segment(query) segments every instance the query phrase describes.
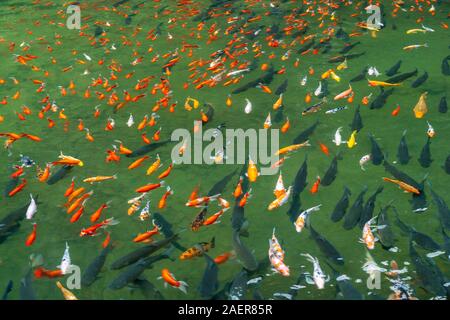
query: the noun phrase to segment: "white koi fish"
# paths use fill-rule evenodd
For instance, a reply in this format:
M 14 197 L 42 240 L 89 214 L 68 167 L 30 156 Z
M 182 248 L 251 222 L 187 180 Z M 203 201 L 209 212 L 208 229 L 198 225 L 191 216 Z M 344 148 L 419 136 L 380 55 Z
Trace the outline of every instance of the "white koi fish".
M 246 105 L 244 109 L 244 112 L 247 114 L 251 113 L 252 109 L 252 103 L 246 98 L 245 97 L 246 103 Z
M 342 127 L 339 127 L 336 131 L 334 137 L 335 138 L 331 141 L 337 146 L 338 146 L 342 143 L 343 143 L 341 135 Z
M 71 261 L 69 249 L 68 243 L 66 241 L 66 246 L 61 262 L 61 264 L 57 266 L 62 272 L 64 274 L 66 274 L 68 272 L 71 265 Z
M 26 219 L 30 220 L 31 219 L 32 219 L 34 215 L 37 211 L 37 205 L 31 193 L 30 196 L 31 200 L 26 212 Z
M 371 155 L 369 154 L 367 154 L 363 156 L 362 157 L 359 161 L 359 164 L 362 170 L 365 171 L 364 165 L 368 163 L 371 159 Z
M 309 254 L 301 254 L 306 257 L 308 261 L 309 261 L 314 264 L 313 265 L 314 270 L 313 273 L 313 279 L 318 289 L 323 289 L 325 285 L 326 282 L 329 281 L 330 277 L 325 275 L 320 266 L 319 261 L 318 259 L 314 257 Z

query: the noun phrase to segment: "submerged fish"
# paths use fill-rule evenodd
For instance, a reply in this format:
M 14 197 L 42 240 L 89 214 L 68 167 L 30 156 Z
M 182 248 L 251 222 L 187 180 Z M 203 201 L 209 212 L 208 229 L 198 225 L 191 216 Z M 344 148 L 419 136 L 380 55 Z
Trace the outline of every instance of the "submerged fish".
M 361 217 L 363 210 L 363 199 L 368 189 L 365 185 L 362 190 L 349 210 L 345 217 L 343 227 L 347 230 L 353 229 L 358 223 Z

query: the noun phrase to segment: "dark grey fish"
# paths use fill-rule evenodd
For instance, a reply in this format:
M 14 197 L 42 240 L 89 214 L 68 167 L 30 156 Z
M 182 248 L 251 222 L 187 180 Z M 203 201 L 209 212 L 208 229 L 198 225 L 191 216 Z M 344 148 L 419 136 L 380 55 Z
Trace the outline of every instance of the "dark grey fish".
M 308 217 L 306 227 L 310 230 L 310 234 L 313 239 L 316 243 L 323 255 L 332 262 L 338 265 L 342 265 L 344 264 L 344 260 L 340 253 L 337 250 L 329 241 L 316 231 L 315 231 L 311 225 L 310 220 Z
M 21 279 L 20 284 L 19 292 L 21 301 L 22 300 L 37 300 L 37 298 L 34 290 L 32 284 L 33 278 L 33 274 L 32 269 L 29 269 L 29 270 L 25 276 Z
M 96 38 L 100 36 L 104 31 L 100 26 L 97 26 L 94 31 L 94 37 Z
M 403 73 L 385 80 L 385 82 L 392 83 L 399 83 L 404 81 L 410 78 L 411 77 L 416 76 L 418 73 L 418 69 L 416 68 L 415 70 L 411 72 Z
M 132 21 L 132 16 L 129 15 L 125 18 L 124 23 L 126 25 L 130 25 Z
M 446 230 L 450 230 L 450 210 L 449 210 L 447 205 L 443 198 L 442 198 L 430 187 L 430 191 L 432 195 L 434 201 L 438 209 L 439 219 L 440 217 L 441 224 L 445 229 Z
M 240 300 L 244 299 L 248 287 L 247 283 L 248 281 L 248 274 L 247 272 L 244 268 L 242 271 L 238 273 L 236 277 L 233 280 L 230 287 L 229 294 L 229 299 L 232 300 Z
M 450 174 L 450 153 L 446 158 L 445 162 L 443 166 L 443 168 L 447 174 Z
M 116 8 L 121 5 L 129 1 L 130 0 L 120 0 L 120 1 L 113 3 L 113 4 L 112 6 Z
M 84 271 L 83 269 L 83 274 L 81 280 L 81 284 L 83 287 L 87 287 L 91 285 L 98 277 L 98 275 L 103 267 L 106 260 L 108 254 L 112 251 L 114 245 L 110 244 L 105 248 L 101 251 L 101 252 L 88 266 Z
M 324 47 L 324 48 L 321 53 L 321 54 L 325 54 L 329 52 L 332 48 L 331 44 L 327 42 L 323 47 Z
M 146 279 L 140 278 L 134 280 L 133 285 L 137 286 L 141 291 L 144 296 L 147 300 L 165 300 L 165 299 L 159 290 L 150 282 Z
M 308 283 L 306 281 L 306 277 L 305 273 L 300 273 L 300 275 L 297 279 L 294 284 L 296 286 L 302 286 L 306 287 Z M 288 291 L 288 294 L 290 294 L 292 298 L 292 300 L 295 299 L 296 296 L 297 298 L 298 292 L 300 290 L 293 288 Z
M 362 190 L 351 207 L 350 207 L 349 211 L 345 216 L 343 225 L 344 229 L 349 230 L 355 227 L 358 223 L 360 219 L 362 214 L 363 208 L 364 195 L 365 195 L 368 189 L 365 185 Z
M 136 262 L 142 258 L 144 258 L 154 253 L 160 249 L 166 246 L 178 238 L 178 234 L 175 234 L 162 240 L 156 241 L 150 244 L 135 250 L 128 254 L 118 259 L 111 264 L 111 269 L 120 269 Z
M 349 201 L 351 194 L 350 188 L 349 190 L 347 186 L 344 186 L 344 192 L 342 196 L 336 205 L 330 217 L 333 222 L 337 222 L 341 220 L 344 216 L 349 205 Z
M 384 156 L 382 151 L 372 134 L 369 134 L 369 138 L 371 143 L 371 158 L 372 164 L 376 165 L 380 165 L 383 161 L 384 160 Z
M 383 186 L 381 186 L 377 188 L 377 189 L 369 198 L 363 208 L 363 209 L 359 223 L 360 228 L 362 229 L 367 221 L 368 221 L 372 218 L 374 209 L 375 207 L 375 202 L 377 197 L 383 190 Z
M 254 287 L 252 293 L 252 299 L 255 300 L 266 300 L 262 294 L 261 293 L 259 289 L 260 288 Z
M 256 270 L 258 267 L 258 263 L 255 257 L 251 251 L 243 244 L 240 238 L 239 234 L 236 230 L 232 230 L 232 245 L 236 254 L 236 256 L 238 260 L 247 270 L 252 271 Z
M 405 173 L 399 170 L 394 166 L 390 164 L 387 160 L 384 160 L 383 165 L 385 169 L 385 171 L 389 173 L 397 179 L 407 183 L 408 184 L 416 188 L 422 193 L 423 191 L 423 187 L 415 180 L 411 177 Z
M 312 40 L 299 49 L 297 51 L 298 54 L 302 54 L 310 49 L 315 44 L 315 40 L 314 39 Z
M 446 98 L 444 95 L 440 100 L 438 110 L 441 113 L 446 113 L 448 109 L 447 104 Z
M 61 180 L 73 169 L 73 166 L 71 166 L 63 165 L 58 171 L 51 175 L 47 181 L 48 186 L 49 185 L 52 185 Z
M 293 144 L 297 144 L 305 142 L 314 131 L 318 125 L 319 123 L 318 119 L 314 124 L 309 127 L 302 132 L 293 140 Z
M 199 293 L 202 298 L 209 298 L 213 296 L 217 290 L 219 286 L 218 279 L 218 273 L 219 269 L 217 265 L 212 258 L 205 254 L 204 255 L 206 262 L 206 266 L 200 283 L 198 289 Z
M 240 199 L 235 201 L 235 206 L 233 207 L 233 211 L 231 221 L 232 225 L 232 229 L 239 233 L 240 236 L 248 237 L 249 236 L 248 229 L 248 222 L 245 217 L 244 207 L 239 207 L 239 203 Z
M 379 109 L 383 107 L 386 103 L 389 96 L 394 92 L 394 88 L 390 88 L 392 89 L 385 90 L 381 89 L 381 93 L 374 99 L 370 105 L 370 109 Z
M 235 169 L 234 171 L 229 174 L 225 176 L 215 184 L 213 186 L 209 191 L 207 194 L 207 196 L 213 196 L 211 195 L 221 194 L 226 187 L 231 178 L 235 175 L 236 171 Z
M 411 157 L 410 157 L 408 148 L 406 140 L 406 133 L 407 131 L 405 130 L 402 135 L 399 145 L 397 149 L 397 158 L 399 163 L 403 165 L 406 165 L 409 161 Z
M 245 91 L 251 88 L 255 88 L 259 83 L 264 83 L 262 84 L 268 85 L 273 81 L 274 75 L 276 72 L 273 67 L 272 65 L 271 65 L 268 71 L 262 76 L 254 80 L 249 82 L 238 88 L 233 91 L 232 90 L 232 94 L 237 94 Z
M 411 86 L 412 88 L 416 88 L 423 84 L 428 78 L 428 73 L 426 72 L 424 72 L 424 74 L 416 79 L 412 84 Z
M 351 132 L 353 132 L 355 130 L 359 132 L 363 127 L 362 119 L 360 113 L 360 105 L 358 105 L 358 106 L 355 110 L 354 116 L 352 122 L 350 126 L 351 128 Z
M 335 36 L 338 40 L 339 39 L 346 41 L 349 41 L 350 39 L 349 35 L 341 28 L 340 28 L 336 31 Z
M 113 290 L 117 290 L 122 288 L 135 281 L 144 271 L 146 269 L 145 264 L 145 259 L 141 258 L 136 262 L 128 266 L 125 270 L 120 273 L 118 277 L 113 280 L 109 285 L 108 288 Z
M 366 78 L 367 70 L 368 72 L 368 68 L 367 66 L 360 72 L 362 73 L 360 73 L 351 79 L 350 82 L 357 82 L 362 80 Z
M 408 201 L 411 203 L 413 211 L 427 207 L 426 193 L 424 191 L 424 185 L 426 177 L 425 177 L 423 181 L 419 184 L 419 188 L 417 189 L 420 191 L 420 195 L 412 194 L 412 199 Z
M 151 268 L 154 263 L 164 259 L 170 258 L 170 254 L 173 247 L 171 247 L 163 253 L 159 255 L 142 258 L 130 265 L 123 271 L 110 283 L 109 288 L 115 290 L 120 289 L 132 283 L 141 276 L 145 269 Z
M 8 298 L 9 293 L 12 291 L 13 287 L 13 282 L 14 281 L 10 280 L 9 281 L 2 296 L 2 300 L 7 300 Z
M 446 256 L 450 261 L 450 238 L 445 231 L 445 230 L 442 226 L 441 228 L 441 232 L 443 236 L 444 240 L 443 248 L 445 249 Z
M 342 158 L 339 152 L 333 159 L 331 162 L 329 167 L 321 180 L 320 184 L 324 186 L 329 186 L 335 179 L 337 175 L 338 169 L 338 160 L 341 160 Z
M 440 280 L 436 275 L 435 270 L 432 269 L 430 264 L 426 260 L 419 256 L 418 252 L 414 248 L 413 242 L 414 241 L 410 240 L 409 245 L 409 252 L 412 264 L 415 268 L 417 277 L 420 283 L 419 286 L 431 293 L 441 296 L 445 296 L 446 292 Z
M 307 156 L 305 156 L 304 162 L 297 172 L 297 173 L 292 184 L 293 187 L 291 192 L 292 196 L 291 205 L 287 213 L 290 217 L 290 221 L 294 222 L 297 217 L 297 214 L 300 208 L 300 194 L 305 188 L 307 184 Z
M 4 195 L 5 197 L 9 197 L 9 193 L 15 188 L 16 188 L 19 182 L 19 177 L 17 177 L 15 178 L 9 179 L 4 191 Z
M 367 52 L 360 52 L 362 53 L 352 54 L 347 54 L 339 56 L 336 56 L 329 59 L 328 62 L 331 63 L 343 62 L 343 61 L 352 59 L 357 58 L 364 55 Z
M 423 233 L 419 232 L 414 228 L 409 226 L 400 220 L 399 215 L 397 210 L 395 210 L 397 224 L 402 231 L 409 235 L 410 239 L 425 250 L 433 251 L 437 251 L 441 249 L 441 246 L 437 243 L 429 236 Z
M 395 246 L 395 235 L 394 235 L 392 227 L 389 221 L 388 215 L 388 211 L 391 207 L 390 204 L 386 206 L 381 208 L 380 212 L 377 217 L 377 225 L 382 227 L 377 229 L 377 233 L 380 243 L 384 249 L 388 250 L 389 249 Z
M 144 155 L 150 152 L 155 150 L 160 147 L 172 142 L 171 140 L 164 140 L 166 141 L 157 142 L 146 145 L 135 150 L 130 154 L 126 155 L 126 157 L 133 158 Z
M 356 46 L 362 42 L 358 41 L 352 44 L 345 44 L 344 48 L 339 51 L 340 54 L 345 54 L 349 52 L 351 50 Z
M 343 300 L 364 300 L 364 296 L 352 285 L 352 281 L 348 279 L 345 275 L 340 274 L 332 265 L 327 262 L 328 266 L 332 269 L 333 275 L 333 277 L 336 281 L 336 288 L 342 297 Z
M 210 103 L 205 103 L 204 106 L 206 108 L 208 108 L 206 112 L 205 110 L 205 115 L 206 115 L 208 119 L 207 123 L 210 123 L 213 119 L 214 115 L 214 111 L 215 111 L 213 107 Z M 205 122 L 204 125 L 206 124 Z
M 283 109 L 285 108 L 278 108 L 275 113 L 275 115 L 273 119 L 274 123 L 279 123 L 284 120 Z
M 160 230 L 161 233 L 167 238 L 171 237 L 175 234 L 174 233 L 172 229 L 172 224 L 171 224 L 166 220 L 164 216 L 157 212 L 153 212 L 155 213 L 152 213 L 152 218 L 154 223 L 159 226 Z M 173 241 L 172 244 L 174 247 L 183 252 L 187 250 L 188 249 L 184 246 L 180 245 L 177 241 Z
M 385 71 L 386 76 L 388 76 L 390 77 L 396 74 L 400 68 L 402 61 L 403 60 L 400 60 L 390 68 L 389 69 Z
M 431 155 L 430 148 L 431 140 L 428 136 L 426 144 L 423 147 L 421 151 L 420 157 L 419 157 L 418 161 L 423 168 L 428 168 L 431 164 L 433 160 L 431 159 Z
M 288 85 L 288 79 L 285 79 L 281 85 L 275 90 L 275 94 L 278 95 L 282 94 L 282 93 L 286 92 Z
M 442 60 L 441 66 L 441 70 L 443 75 L 448 76 L 450 75 L 450 66 L 448 61 L 450 60 L 450 55 L 446 57 Z

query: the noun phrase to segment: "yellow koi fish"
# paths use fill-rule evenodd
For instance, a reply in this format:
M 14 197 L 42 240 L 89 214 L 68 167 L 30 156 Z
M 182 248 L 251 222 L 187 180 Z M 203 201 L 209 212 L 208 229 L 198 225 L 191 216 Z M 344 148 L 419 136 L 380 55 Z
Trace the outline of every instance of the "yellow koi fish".
M 352 148 L 357 144 L 356 139 L 357 130 L 354 130 L 351 135 L 347 142 L 347 144 L 348 148 Z

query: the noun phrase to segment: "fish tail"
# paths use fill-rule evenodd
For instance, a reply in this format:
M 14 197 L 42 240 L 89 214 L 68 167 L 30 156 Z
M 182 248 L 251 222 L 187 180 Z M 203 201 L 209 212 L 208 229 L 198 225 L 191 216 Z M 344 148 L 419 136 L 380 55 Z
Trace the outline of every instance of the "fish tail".
M 188 285 L 187 283 L 183 281 L 179 281 L 179 285 L 178 289 L 182 291 L 183 293 L 187 294 L 187 289 Z
M 105 223 L 105 226 L 109 226 L 116 225 L 120 223 L 118 220 L 114 219 L 114 217 L 110 217 L 112 218 L 107 219 Z

